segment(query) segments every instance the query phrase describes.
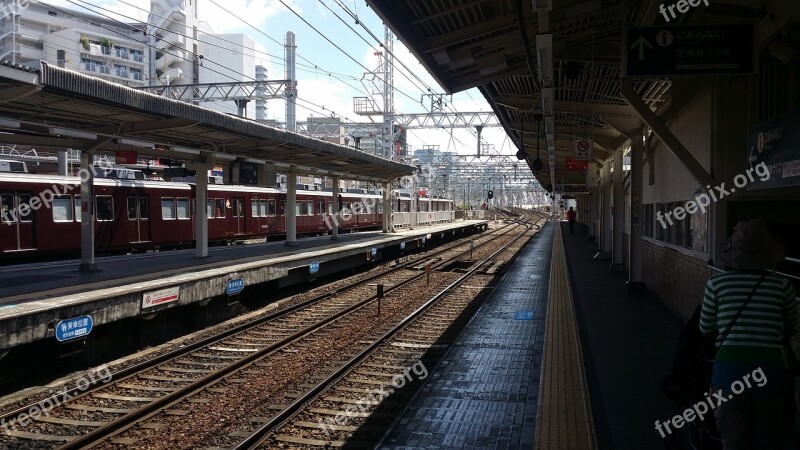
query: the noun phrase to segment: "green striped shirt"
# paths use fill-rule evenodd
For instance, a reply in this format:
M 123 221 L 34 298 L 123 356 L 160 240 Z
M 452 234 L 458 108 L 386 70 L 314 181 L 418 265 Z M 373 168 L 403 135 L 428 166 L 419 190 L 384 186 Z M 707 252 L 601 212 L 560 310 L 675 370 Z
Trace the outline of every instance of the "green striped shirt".
M 798 304 L 795 298 L 795 289 L 788 279 L 770 274 L 766 276 L 734 324 L 734 319 L 761 277 L 762 272 L 733 271 L 712 276 L 708 281 L 705 290 L 700 322 L 700 330 L 705 335 L 718 335 L 716 344 L 719 348 L 716 361 L 782 362 L 781 349 L 783 340 L 797 331 L 798 323 Z M 733 325 L 724 342 L 720 338 Z

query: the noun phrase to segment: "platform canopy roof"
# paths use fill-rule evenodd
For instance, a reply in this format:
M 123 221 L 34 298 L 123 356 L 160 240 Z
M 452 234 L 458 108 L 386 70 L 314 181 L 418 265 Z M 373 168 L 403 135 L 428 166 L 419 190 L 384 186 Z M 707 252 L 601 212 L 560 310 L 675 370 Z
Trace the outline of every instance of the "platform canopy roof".
M 16 66 L 4 61 L 0 65 L 0 144 L 80 149 L 98 152 L 134 151 L 138 154 L 190 162 L 229 163 L 236 159 L 259 163 L 274 162 L 279 172 L 288 172 L 292 164 L 299 174 L 339 176 L 344 179 L 383 182 L 411 174 L 417 168 L 371 155 L 357 149 L 270 127 L 253 121 L 147 93 L 45 63 L 38 69 Z
M 665 25 L 665 19 L 660 10 L 661 5 L 671 6 L 678 1 L 646 0 L 367 0 L 368 4 L 394 32 L 449 94 L 477 87 L 491 105 L 510 138 L 524 151 L 522 155 L 542 185 L 551 192 L 554 184 L 563 184 L 566 192 L 585 192 L 586 171 L 566 171 L 566 158 L 572 156 L 574 139 L 593 137 L 594 161 L 604 161 L 629 139 L 623 133 L 641 126 L 640 116 L 621 95 L 623 35 L 626 28 Z M 697 0 L 698 5 L 670 20 L 669 25 L 726 24 L 755 23 L 756 47 L 776 55 L 787 43 L 797 50 L 800 3 L 796 0 L 716 0 L 705 2 Z M 681 107 L 677 102 L 687 98 L 713 81 L 715 77 L 685 77 L 630 78 L 632 91 L 665 121 Z M 538 147 L 542 169 L 533 170 Z

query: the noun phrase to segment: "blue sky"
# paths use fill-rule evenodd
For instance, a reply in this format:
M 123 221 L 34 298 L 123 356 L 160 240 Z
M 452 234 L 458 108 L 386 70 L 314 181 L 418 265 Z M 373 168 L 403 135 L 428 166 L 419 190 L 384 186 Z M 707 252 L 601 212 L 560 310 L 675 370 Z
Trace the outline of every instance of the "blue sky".
M 383 39 L 384 27 L 377 15 L 361 0 L 284 0 L 285 5 L 277 0 L 199 0 L 199 19 L 208 23 L 214 33 L 244 33 L 257 42 L 256 61 L 267 66 L 271 79 L 283 79 L 283 47 L 274 41 L 282 42 L 287 31 L 294 31 L 296 35 L 298 59 L 298 119 L 303 120 L 310 115 L 317 116 L 333 112 L 349 121 L 370 121 L 353 113 L 353 96 L 367 96 L 372 89 L 363 85 L 361 80 L 366 70 L 354 60 L 371 70 L 378 68 L 380 57 L 373 55 L 376 49 L 380 50 L 377 42 L 353 20 L 339 3 L 350 9 L 373 34 Z M 421 83 L 397 62 L 395 71 L 396 113 L 419 113 L 427 111 L 420 103 L 421 96 L 428 87 L 439 92 L 443 91 L 400 41 L 395 40 L 395 56 L 420 78 Z M 451 130 L 410 130 L 408 136 L 411 148 L 420 148 L 424 145 L 439 145 L 442 150 L 456 151 L 463 154 L 474 154 L 476 145 L 475 130 L 456 129 Z M 150 0 L 45 0 L 45 2 L 71 9 L 80 9 L 75 3 L 82 4 L 91 9 L 97 5 L 143 21 L 147 20 Z M 453 96 L 452 108 L 460 112 L 492 111 L 477 88 Z M 516 148 L 507 140 L 502 128 L 489 128 L 483 132 L 484 141 L 494 145 L 502 154 L 515 154 Z M 269 101 L 269 117 L 283 122 L 284 107 L 281 101 Z M 291 12 L 289 6 L 345 51 L 350 57 L 338 49 Z M 363 40 L 332 13 L 337 14 L 370 43 Z M 325 111 L 303 102 L 303 99 L 325 107 Z M 223 11 L 213 1 L 236 15 Z M 244 23 L 241 18 L 257 28 L 260 32 Z M 380 116 L 373 116 L 374 121 L 381 121 Z M 318 69 L 310 68 L 310 60 Z

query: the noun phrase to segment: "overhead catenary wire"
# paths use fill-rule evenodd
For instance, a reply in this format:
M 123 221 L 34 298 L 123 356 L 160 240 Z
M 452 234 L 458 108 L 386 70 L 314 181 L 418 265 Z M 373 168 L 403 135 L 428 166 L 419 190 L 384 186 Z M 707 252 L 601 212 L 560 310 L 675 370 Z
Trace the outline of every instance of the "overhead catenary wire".
M 79 7 L 87 10 L 97 15 L 122 24 L 127 28 L 134 28 L 129 24 L 127 24 L 115 18 L 91 9 L 89 7 L 79 4 L 72 0 L 66 0 L 67 2 Z M 258 81 L 254 77 L 228 68 L 208 58 L 203 58 L 203 60 L 224 68 L 232 73 L 240 76 L 251 81 Z M 188 62 L 193 62 L 193 61 L 179 54 L 171 52 L 165 49 L 159 49 L 147 43 L 142 44 Z M 332 110 L 300 97 L 295 97 L 324 110 L 332 111 L 338 116 L 350 121 L 351 119 Z M 123 17 L 131 19 L 130 17 L 119 14 L 101 6 L 81 0 L 77 0 L 104 11 L 108 11 Z M 234 81 L 239 81 L 228 73 L 224 73 L 205 66 L 203 67 L 212 72 L 230 79 Z M 113 28 L 100 25 L 100 27 L 119 35 L 125 36 L 125 34 L 115 30 Z M 66 10 L 50 6 L 54 9 L 74 17 L 80 17 Z M 182 49 L 187 53 L 199 57 L 200 55 L 187 49 Z M 172 30 L 156 27 L 163 30 L 173 32 Z

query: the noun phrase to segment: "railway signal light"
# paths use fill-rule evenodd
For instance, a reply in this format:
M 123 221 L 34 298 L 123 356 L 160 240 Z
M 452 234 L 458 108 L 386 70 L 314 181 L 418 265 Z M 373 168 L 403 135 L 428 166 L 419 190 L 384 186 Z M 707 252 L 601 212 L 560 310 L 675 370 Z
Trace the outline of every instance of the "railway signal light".
M 493 197 L 493 191 L 489 190 L 487 194 L 487 198 L 489 199 L 492 199 Z

